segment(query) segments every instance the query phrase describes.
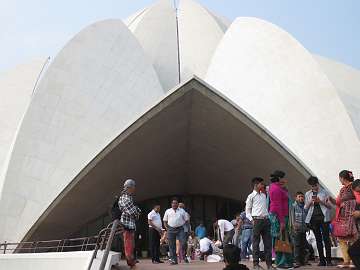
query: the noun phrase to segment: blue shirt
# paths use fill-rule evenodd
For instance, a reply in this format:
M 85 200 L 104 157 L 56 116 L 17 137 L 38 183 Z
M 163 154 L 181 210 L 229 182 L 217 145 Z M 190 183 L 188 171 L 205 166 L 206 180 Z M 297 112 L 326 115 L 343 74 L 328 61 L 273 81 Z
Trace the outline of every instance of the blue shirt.
M 206 236 L 206 228 L 204 226 L 200 226 L 200 225 L 196 227 L 195 231 L 195 235 L 200 239 L 201 239 Z

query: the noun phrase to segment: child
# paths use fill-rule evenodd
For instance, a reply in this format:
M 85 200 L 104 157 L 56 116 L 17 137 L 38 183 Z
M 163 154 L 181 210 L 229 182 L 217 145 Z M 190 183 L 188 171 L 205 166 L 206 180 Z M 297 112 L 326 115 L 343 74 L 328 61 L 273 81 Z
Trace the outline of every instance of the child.
M 213 253 L 213 243 L 210 239 L 205 236 L 199 241 L 200 247 L 200 260 L 204 260 L 206 261 L 207 256 L 212 255 Z
M 187 243 L 187 254 L 188 260 L 194 260 L 195 256 L 195 251 L 198 245 L 198 241 L 196 237 L 195 238 L 195 234 L 192 230 L 188 238 Z
M 246 265 L 240 264 L 239 265 L 240 256 L 240 252 L 239 248 L 231 244 L 229 244 L 224 247 L 223 251 L 225 266 L 226 267 L 222 270 L 249 270 Z
M 160 252 L 162 256 L 168 256 L 166 257 L 170 258 L 169 253 L 169 247 L 168 242 L 167 235 L 166 231 L 163 231 L 160 241 Z
M 295 263 L 294 268 L 299 267 L 308 263 L 305 261 L 306 255 L 306 235 L 307 227 L 305 222 L 307 211 L 304 207 L 304 203 L 305 199 L 304 193 L 300 191 L 296 193 L 295 201 L 292 205 L 290 211 L 290 215 L 291 223 L 293 226 L 292 230 L 292 234 L 294 242 L 294 251 Z

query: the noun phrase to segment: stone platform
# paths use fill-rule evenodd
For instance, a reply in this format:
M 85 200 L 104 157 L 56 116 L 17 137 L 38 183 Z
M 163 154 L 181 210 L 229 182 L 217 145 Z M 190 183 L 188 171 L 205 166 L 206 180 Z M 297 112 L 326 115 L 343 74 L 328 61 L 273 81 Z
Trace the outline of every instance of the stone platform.
M 167 263 L 161 264 L 152 264 L 151 261 L 147 260 L 143 260 L 137 265 L 136 269 L 139 270 L 162 270 L 162 269 L 166 270 L 170 269 L 177 270 L 184 270 L 188 269 L 197 270 L 222 270 L 224 266 L 224 263 L 207 263 L 199 261 L 192 262 L 188 264 L 182 263 L 178 265 L 172 266 Z M 298 268 L 296 269 L 302 270 L 319 269 L 334 270 L 339 268 L 333 267 L 320 267 L 316 266 L 315 262 L 312 266 Z M 248 266 L 250 270 L 252 269 L 252 263 L 250 262 L 241 262 L 244 264 Z M 127 267 L 123 267 L 120 269 L 128 269 Z M 266 268 L 265 264 L 261 266 L 263 266 L 265 270 Z M 123 260 L 122 263 L 124 262 Z

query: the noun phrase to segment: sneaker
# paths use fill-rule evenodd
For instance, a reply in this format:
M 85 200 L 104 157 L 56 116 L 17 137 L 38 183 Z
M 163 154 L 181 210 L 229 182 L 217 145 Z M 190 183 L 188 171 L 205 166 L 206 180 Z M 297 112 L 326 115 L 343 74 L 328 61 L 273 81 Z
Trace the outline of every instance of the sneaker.
M 297 263 L 295 263 L 293 267 L 296 268 L 302 267 L 301 266 L 301 264 Z
M 170 265 L 178 265 L 178 262 L 172 261 L 171 260 Z
M 336 266 L 331 262 L 333 261 L 328 261 L 327 260 L 326 265 L 330 267 Z
M 327 265 L 325 261 L 320 261 L 318 264 L 318 266 L 326 266 Z
M 185 263 L 189 263 L 189 260 L 186 256 L 184 260 Z

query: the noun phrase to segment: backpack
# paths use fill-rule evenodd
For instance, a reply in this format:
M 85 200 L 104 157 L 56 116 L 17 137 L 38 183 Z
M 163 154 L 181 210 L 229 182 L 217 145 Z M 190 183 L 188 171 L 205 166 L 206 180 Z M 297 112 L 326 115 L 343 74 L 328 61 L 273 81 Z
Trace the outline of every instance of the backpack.
M 120 219 L 122 214 L 121 210 L 120 210 L 118 202 L 119 202 L 119 201 L 118 197 L 116 197 L 111 208 L 111 215 L 112 221 L 117 220 L 115 219 Z

